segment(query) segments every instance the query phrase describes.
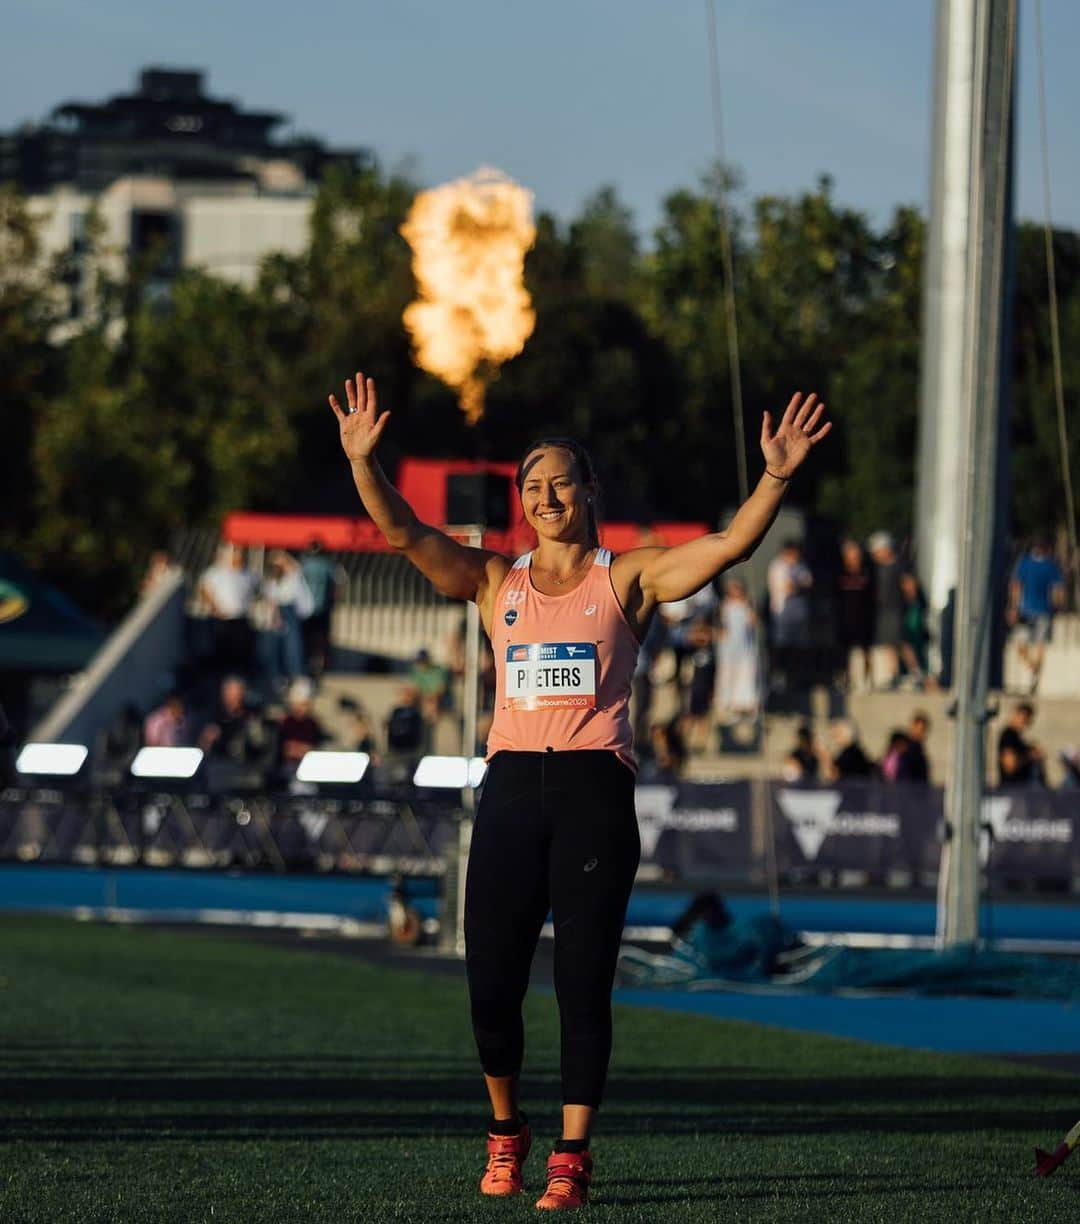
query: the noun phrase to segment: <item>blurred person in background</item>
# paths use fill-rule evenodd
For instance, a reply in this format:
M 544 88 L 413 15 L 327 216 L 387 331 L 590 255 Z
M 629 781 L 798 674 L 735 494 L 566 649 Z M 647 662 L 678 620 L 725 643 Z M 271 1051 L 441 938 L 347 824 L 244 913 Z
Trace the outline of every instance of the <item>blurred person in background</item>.
M 904 759 L 910 748 L 910 741 L 906 731 L 896 729 L 891 733 L 885 753 L 880 763 L 880 772 L 884 781 L 895 782 L 902 780 L 904 768 Z
M 848 537 L 841 545 L 841 567 L 836 581 L 835 601 L 837 622 L 836 627 L 839 658 L 838 663 L 844 687 L 853 690 L 858 686 L 869 689 L 871 682 L 871 650 L 874 638 L 875 592 L 872 572 L 863 549 L 857 541 Z
M 686 758 L 686 749 L 677 720 L 669 723 L 657 723 L 650 728 L 648 748 L 639 771 L 638 780 L 640 784 L 668 784 L 677 782 L 682 775 Z
M 314 686 L 309 678 L 301 676 L 291 682 L 286 699 L 286 709 L 278 724 L 279 762 L 283 775 L 288 778 L 294 775 L 297 767 L 307 752 L 316 749 L 329 738 L 313 712 Z
M 1007 623 L 1015 628 L 1020 657 L 1030 671 L 1030 694 L 1037 691 L 1047 644 L 1051 637 L 1053 616 L 1065 604 L 1065 588 L 1062 573 L 1052 555 L 1050 541 L 1039 537 L 1017 563 L 1009 584 L 1009 599 L 1006 615 Z
M 688 751 L 699 752 L 706 749 L 715 693 L 717 671 L 716 660 L 715 629 L 711 615 L 696 620 L 686 632 L 685 639 L 692 649 L 690 657 L 691 670 L 686 703 L 686 712 L 683 718 L 684 742 Z
M 757 616 L 751 604 L 745 582 L 733 577 L 724 584 L 724 596 L 720 608 L 719 677 L 717 704 L 722 720 L 730 722 L 756 715 L 760 702 L 758 645 L 756 632 Z
M 1039 746 L 1025 737 L 1035 718 L 1035 708 L 1029 703 L 1023 702 L 1015 707 L 999 736 L 997 750 L 999 784 L 1003 787 L 1028 786 L 1045 786 L 1045 755 Z
M 311 612 L 301 621 L 306 673 L 315 678 L 320 677 L 326 669 L 330 650 L 331 622 L 336 590 L 337 565 L 326 555 L 318 539 L 312 539 L 299 560 L 301 571 L 311 597 Z
M 408 681 L 420 693 L 422 714 L 426 722 L 433 726 L 444 709 L 449 695 L 447 671 L 432 660 L 430 653 L 427 649 L 422 649 L 417 652 L 410 670 Z
M 287 682 L 303 674 L 304 662 L 302 623 L 313 609 L 313 600 L 299 562 L 284 550 L 273 550 L 268 557 L 268 574 L 262 584 L 260 594 L 264 619 L 259 638 L 260 661 L 265 692 L 268 699 L 279 693 Z
M 346 717 L 340 736 L 342 748 L 347 751 L 362 752 L 368 754 L 373 765 L 378 765 L 378 751 L 375 730 L 369 715 L 362 705 L 350 697 L 341 697 L 338 701 L 339 708 Z
M 839 719 L 833 725 L 831 730 L 834 752 L 826 772 L 826 781 L 864 780 L 874 776 L 876 769 L 875 763 L 868 757 L 861 745 L 855 724 L 849 719 Z
M 784 543 L 780 552 L 769 564 L 767 571 L 770 617 L 770 637 L 774 657 L 773 680 L 782 687 L 794 687 L 802 681 L 811 638 L 811 612 L 810 591 L 813 585 L 813 577 L 803 558 L 801 542 L 792 538 Z
M 154 589 L 163 578 L 179 569 L 168 550 L 156 550 L 152 553 L 148 566 L 140 585 L 140 595 L 144 596 Z
M 875 617 L 874 622 L 874 644 L 884 659 L 885 669 L 885 687 L 893 689 L 898 681 L 905 606 L 900 583 L 902 568 L 895 549 L 893 538 L 888 532 L 878 531 L 870 537 L 868 544 L 873 563 Z
M 164 702 L 147 716 L 143 724 L 143 744 L 149 747 L 172 747 L 189 746 L 193 731 L 182 694 L 174 691 L 167 696 Z
M 715 679 L 715 660 L 713 656 L 713 621 L 718 602 L 715 588 L 709 583 L 688 598 L 659 605 L 658 614 L 664 623 L 666 644 L 675 654 L 675 681 L 678 691 L 680 708 L 689 714 L 694 676 L 698 668 L 711 669 Z M 711 686 L 708 700 L 711 706 Z M 687 660 L 691 661 L 688 675 Z
M 797 728 L 795 743 L 785 759 L 782 768 L 782 777 L 789 782 L 799 781 L 810 782 L 817 781 L 821 772 L 821 762 L 822 752 L 815 742 L 812 729 L 809 724 L 802 724 Z
M 927 625 L 927 602 L 917 578 L 912 572 L 904 572 L 900 577 L 900 587 L 903 609 L 901 639 L 899 647 L 901 660 L 907 677 L 920 689 L 929 684 L 928 669 L 928 646 L 930 637 Z
M 258 706 L 250 701 L 246 681 L 239 674 L 223 678 L 216 704 L 198 736 L 198 746 L 209 755 L 242 765 L 261 760 L 267 755 L 271 739 L 267 725 Z
M 931 724 L 929 717 L 925 712 L 918 710 L 913 713 L 906 731 L 907 747 L 900 759 L 897 780 L 928 784 L 930 771 L 925 746 Z
M 409 684 L 400 689 L 396 703 L 387 718 L 386 735 L 388 751 L 399 756 L 413 756 L 429 751 L 430 739 L 430 728 L 424 717 L 421 706 L 421 695 L 417 686 Z
M 253 635 L 249 621 L 259 584 L 257 576 L 245 567 L 243 551 L 238 547 L 226 543 L 219 550 L 215 563 L 205 570 L 198 583 L 197 591 L 209 612 L 212 626 L 214 668 L 220 672 L 236 672 L 246 676 L 251 666 L 253 642 Z

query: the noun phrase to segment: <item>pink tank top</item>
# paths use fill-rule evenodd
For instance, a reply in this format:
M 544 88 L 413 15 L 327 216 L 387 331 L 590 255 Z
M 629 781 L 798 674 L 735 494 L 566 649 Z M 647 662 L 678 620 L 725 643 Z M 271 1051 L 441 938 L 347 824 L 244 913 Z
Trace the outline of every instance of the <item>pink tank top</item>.
M 549 596 L 535 589 L 530 578 L 531 553 L 518 558 L 498 591 L 491 637 L 496 669 L 495 715 L 488 739 L 488 760 L 498 751 L 609 750 L 635 770 L 629 700 L 639 645 L 616 596 L 610 577 L 611 551 L 601 548 L 582 583 L 565 596 Z

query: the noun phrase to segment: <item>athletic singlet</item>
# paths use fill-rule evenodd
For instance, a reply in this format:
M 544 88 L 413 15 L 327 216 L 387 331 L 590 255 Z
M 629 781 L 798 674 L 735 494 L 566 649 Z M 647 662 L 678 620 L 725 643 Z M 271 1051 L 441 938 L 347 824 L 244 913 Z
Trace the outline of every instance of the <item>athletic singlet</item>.
M 566 596 L 544 595 L 533 586 L 530 576 L 530 553 L 518 558 L 499 589 L 494 610 L 491 638 L 496 668 L 495 714 L 488 740 L 488 759 L 501 750 L 520 751 L 611 750 L 632 769 L 636 769 L 628 703 L 639 645 L 616 596 L 610 577 L 611 551 L 600 548 L 584 580 Z

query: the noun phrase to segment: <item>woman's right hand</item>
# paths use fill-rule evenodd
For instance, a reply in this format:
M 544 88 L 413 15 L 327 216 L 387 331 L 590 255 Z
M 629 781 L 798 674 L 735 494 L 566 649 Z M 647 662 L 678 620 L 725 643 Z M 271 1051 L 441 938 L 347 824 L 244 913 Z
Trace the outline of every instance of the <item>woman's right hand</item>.
M 338 421 L 342 447 L 350 462 L 368 459 L 373 455 L 391 414 L 387 411 L 378 415 L 375 382 L 358 371 L 354 380 L 348 378 L 345 383 L 348 411 L 344 411 L 333 393 L 328 397 L 330 405 Z

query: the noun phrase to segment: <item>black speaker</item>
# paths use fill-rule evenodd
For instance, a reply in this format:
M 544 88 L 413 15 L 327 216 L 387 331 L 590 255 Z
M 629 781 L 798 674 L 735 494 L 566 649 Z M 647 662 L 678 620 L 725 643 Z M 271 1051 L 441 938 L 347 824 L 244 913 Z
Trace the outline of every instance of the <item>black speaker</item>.
M 510 528 L 510 508 L 511 482 L 508 477 L 493 473 L 448 474 L 447 481 L 446 516 L 448 525 L 466 525 L 475 524 L 501 530 Z

